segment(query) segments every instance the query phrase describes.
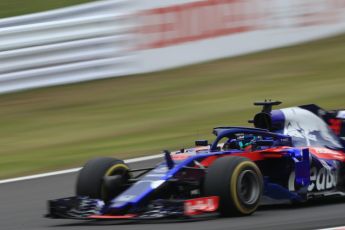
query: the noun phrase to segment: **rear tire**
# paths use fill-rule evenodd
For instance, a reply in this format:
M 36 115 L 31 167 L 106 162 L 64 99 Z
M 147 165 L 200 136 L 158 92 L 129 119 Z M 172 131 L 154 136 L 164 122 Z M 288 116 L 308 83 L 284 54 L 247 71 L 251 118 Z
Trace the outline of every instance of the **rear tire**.
M 221 157 L 214 161 L 209 167 L 205 178 L 204 187 L 205 194 L 209 196 L 218 196 L 220 199 L 219 210 L 221 215 L 226 216 L 243 216 L 252 214 L 257 208 L 262 195 L 263 181 L 261 173 L 256 164 L 247 158 L 235 156 L 228 157 Z
M 120 185 L 116 185 L 115 191 L 109 191 L 104 183 L 104 177 L 117 175 L 121 176 L 121 183 L 123 184 L 127 182 L 130 177 L 129 168 L 123 161 L 113 158 L 105 157 L 100 158 L 96 158 L 89 161 L 84 166 L 79 173 L 77 180 L 76 189 L 76 196 L 87 196 L 91 198 L 97 199 L 101 199 L 107 201 L 119 194 L 123 189 Z

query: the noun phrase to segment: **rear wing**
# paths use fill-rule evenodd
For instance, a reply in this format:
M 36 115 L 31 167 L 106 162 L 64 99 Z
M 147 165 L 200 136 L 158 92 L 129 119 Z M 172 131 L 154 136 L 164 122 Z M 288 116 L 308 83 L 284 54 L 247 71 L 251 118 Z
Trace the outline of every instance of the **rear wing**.
M 333 111 L 328 111 L 323 117 L 323 118 L 334 132 L 337 136 L 338 136 L 343 140 L 345 140 L 345 110 L 331 110 Z

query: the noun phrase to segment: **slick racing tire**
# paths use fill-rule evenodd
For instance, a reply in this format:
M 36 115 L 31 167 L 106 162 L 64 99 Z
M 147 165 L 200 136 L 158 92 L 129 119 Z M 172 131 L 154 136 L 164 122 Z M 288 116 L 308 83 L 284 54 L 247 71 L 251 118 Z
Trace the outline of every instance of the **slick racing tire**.
M 90 198 L 99 199 L 106 201 L 108 201 L 117 195 L 125 189 L 124 186 L 130 178 L 129 168 L 123 161 L 113 158 L 104 157 L 100 158 L 96 158 L 91 160 L 86 163 L 79 173 L 77 180 L 76 191 L 77 196 L 86 196 Z
M 243 216 L 252 214 L 257 208 L 262 195 L 263 183 L 262 175 L 256 164 L 247 158 L 234 156 L 222 157 L 214 161 L 208 168 L 204 183 L 204 191 L 207 196 L 218 196 L 220 200 L 219 207 L 220 214 L 223 216 Z

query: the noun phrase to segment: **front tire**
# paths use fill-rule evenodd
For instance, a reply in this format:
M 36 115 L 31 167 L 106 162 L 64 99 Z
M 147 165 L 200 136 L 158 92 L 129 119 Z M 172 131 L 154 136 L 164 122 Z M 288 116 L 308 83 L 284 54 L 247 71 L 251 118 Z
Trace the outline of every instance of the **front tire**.
M 205 194 L 211 196 L 218 196 L 220 199 L 219 210 L 222 216 L 243 216 L 252 214 L 257 208 L 262 195 L 263 183 L 262 175 L 256 164 L 247 158 L 235 156 L 230 156 L 228 157 L 221 157 L 214 161 L 209 167 L 205 178 L 204 187 Z
M 86 196 L 95 199 L 101 199 L 107 201 L 111 199 L 117 195 L 124 190 L 122 185 L 126 183 L 130 177 L 129 168 L 123 161 L 113 158 L 105 157 L 100 158 L 96 158 L 89 161 L 84 166 L 79 173 L 77 180 L 76 189 L 76 196 Z M 112 176 L 118 176 L 120 179 L 120 183 L 116 183 L 114 188 L 110 191 L 104 182 L 105 177 L 110 177 Z

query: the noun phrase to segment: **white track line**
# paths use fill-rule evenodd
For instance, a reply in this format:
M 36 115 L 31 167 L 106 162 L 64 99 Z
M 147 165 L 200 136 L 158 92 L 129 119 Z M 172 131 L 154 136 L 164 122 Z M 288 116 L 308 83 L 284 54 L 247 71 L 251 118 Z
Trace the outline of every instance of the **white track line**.
M 8 183 L 21 181 L 35 179 L 64 174 L 73 173 L 78 171 L 82 168 L 80 166 L 79 168 L 75 168 L 64 170 L 51 172 L 33 175 L 20 177 L 8 179 L 0 180 L 0 184 L 3 184 Z M 159 158 L 163 156 L 163 154 L 156 154 L 158 155 L 154 155 L 141 157 L 130 159 L 125 160 L 125 163 L 132 163 L 150 160 Z
M 341 226 L 339 227 L 335 227 L 331 228 L 333 227 L 329 228 L 319 229 L 320 230 L 345 230 L 345 226 Z

